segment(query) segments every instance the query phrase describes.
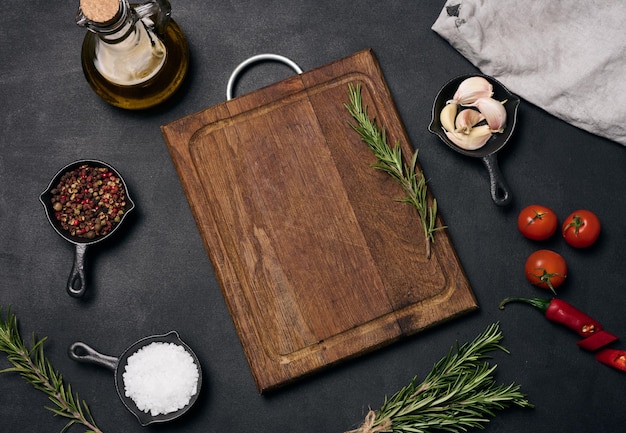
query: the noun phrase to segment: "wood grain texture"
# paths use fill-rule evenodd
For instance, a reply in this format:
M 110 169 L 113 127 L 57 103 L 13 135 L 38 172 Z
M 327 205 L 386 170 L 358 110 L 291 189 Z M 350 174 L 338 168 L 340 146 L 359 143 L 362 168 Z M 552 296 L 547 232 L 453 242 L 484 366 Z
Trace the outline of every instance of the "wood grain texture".
M 476 300 L 446 231 L 438 231 L 430 260 L 425 257 L 425 239 L 415 210 L 394 200 L 402 198 L 403 191 L 388 175 L 370 167 L 376 158 L 348 124 L 351 119 L 343 104 L 348 101 L 348 84 L 361 84 L 363 99 L 370 113 L 386 129 L 390 143 L 400 142 L 406 157 L 413 151 L 372 50 L 366 50 L 162 126 L 162 130 L 260 392 L 267 391 L 337 362 L 361 354 L 477 308 Z

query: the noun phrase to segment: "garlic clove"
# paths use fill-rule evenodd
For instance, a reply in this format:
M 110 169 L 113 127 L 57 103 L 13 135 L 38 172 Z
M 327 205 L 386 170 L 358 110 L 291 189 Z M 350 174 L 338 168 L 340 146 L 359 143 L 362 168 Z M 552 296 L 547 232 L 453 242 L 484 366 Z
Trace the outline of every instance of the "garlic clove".
M 503 132 L 506 122 L 507 114 L 503 104 L 507 101 L 500 102 L 492 98 L 479 98 L 473 105 L 483 114 L 492 132 Z
M 492 135 L 489 125 L 481 125 L 476 127 L 471 128 L 469 134 L 462 134 L 446 131 L 446 134 L 451 141 L 460 148 L 467 150 L 475 150 L 484 146 Z
M 471 109 L 465 109 L 460 112 L 457 116 L 455 122 L 455 132 L 465 134 L 469 134 L 472 128 L 481 121 L 485 119 L 484 115 L 478 111 Z
M 455 127 L 455 118 L 457 114 L 458 108 L 457 104 L 453 103 L 449 103 L 444 106 L 440 113 L 440 121 L 442 126 L 445 130 L 450 132 L 454 131 Z
M 483 77 L 479 76 L 474 76 L 466 79 L 461 82 L 454 95 L 452 100 L 447 102 L 454 102 L 461 105 L 470 105 L 480 98 L 490 98 L 493 94 L 493 85 Z

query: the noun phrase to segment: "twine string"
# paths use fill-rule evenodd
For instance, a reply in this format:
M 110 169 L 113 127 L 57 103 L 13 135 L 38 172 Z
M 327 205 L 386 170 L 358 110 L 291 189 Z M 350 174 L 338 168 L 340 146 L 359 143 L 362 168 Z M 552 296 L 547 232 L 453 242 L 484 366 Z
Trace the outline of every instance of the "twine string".
M 384 419 L 377 425 L 375 425 L 376 417 L 375 411 L 370 409 L 365 418 L 363 424 L 358 428 L 344 433 L 377 433 L 392 432 L 392 423 L 390 418 L 388 417 Z

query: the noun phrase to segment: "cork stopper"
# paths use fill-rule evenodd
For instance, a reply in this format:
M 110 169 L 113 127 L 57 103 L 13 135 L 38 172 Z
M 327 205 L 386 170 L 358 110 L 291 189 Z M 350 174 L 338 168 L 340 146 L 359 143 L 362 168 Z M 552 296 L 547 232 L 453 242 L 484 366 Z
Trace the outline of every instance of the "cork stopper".
M 114 19 L 120 8 L 120 0 L 80 0 L 80 7 L 83 14 L 89 21 L 100 23 L 106 23 Z

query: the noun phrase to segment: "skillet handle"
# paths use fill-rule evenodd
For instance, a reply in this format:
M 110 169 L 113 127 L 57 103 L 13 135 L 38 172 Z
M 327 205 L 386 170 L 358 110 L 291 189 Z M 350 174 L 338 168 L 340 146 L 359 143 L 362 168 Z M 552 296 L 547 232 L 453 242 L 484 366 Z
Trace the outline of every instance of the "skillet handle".
M 115 371 L 118 365 L 119 359 L 108 355 L 103 355 L 85 343 L 81 342 L 75 342 L 68 348 L 68 354 L 71 359 L 75 361 L 96 364 L 107 368 L 111 370 Z
M 509 188 L 499 168 L 497 158 L 494 152 L 483 157 L 482 160 L 490 176 L 490 190 L 492 199 L 496 205 L 504 206 L 510 203 L 512 198 Z
M 74 260 L 73 266 L 67 284 L 67 290 L 70 296 L 77 297 L 82 297 L 86 290 L 85 261 L 85 257 L 87 245 L 81 244 L 76 244 Z

